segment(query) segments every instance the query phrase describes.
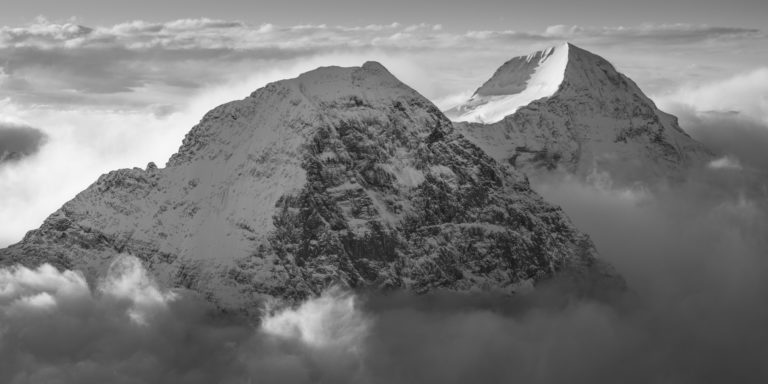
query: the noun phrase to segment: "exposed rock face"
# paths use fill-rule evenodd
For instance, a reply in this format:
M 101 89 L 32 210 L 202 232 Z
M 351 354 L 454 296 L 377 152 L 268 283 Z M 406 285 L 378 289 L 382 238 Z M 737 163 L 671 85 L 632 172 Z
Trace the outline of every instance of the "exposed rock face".
M 434 289 L 518 291 L 556 275 L 587 279 L 610 289 L 624 284 L 608 266 L 596 259 L 593 245 L 585 235 L 576 231 L 560 209 L 547 203 L 530 190 L 525 177 L 501 165 L 455 131 L 451 122 L 429 101 L 397 80 L 381 64 L 368 62 L 359 68 L 324 67 L 292 79 L 269 84 L 243 100 L 227 103 L 209 112 L 186 136 L 181 147 L 164 168 L 124 169 L 108 173 L 49 217 L 39 229 L 29 232 L 21 242 L 0 251 L 1 262 L 33 265 L 49 261 L 57 266 L 83 270 L 89 276 L 98 276 L 118 252 L 130 253 L 140 258 L 162 283 L 194 289 L 224 308 L 247 308 L 265 296 L 299 299 L 335 283 L 355 288 L 404 289 L 422 292 Z
M 514 58 L 505 64 L 476 93 L 469 101 L 446 112 L 456 122 L 456 129 L 498 161 L 507 162 L 528 173 L 559 168 L 583 178 L 607 176 L 614 182 L 625 185 L 681 177 L 689 168 L 711 160 L 711 154 L 682 130 L 675 117 L 660 111 L 632 80 L 621 74 L 605 59 L 570 44 L 566 44 L 526 56 Z

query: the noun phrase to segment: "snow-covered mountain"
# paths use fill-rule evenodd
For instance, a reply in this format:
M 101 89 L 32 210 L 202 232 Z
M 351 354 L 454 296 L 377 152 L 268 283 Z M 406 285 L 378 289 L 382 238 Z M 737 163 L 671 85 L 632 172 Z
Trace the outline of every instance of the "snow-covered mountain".
M 482 85 L 468 101 L 446 111 L 446 115 L 455 122 L 457 130 L 497 160 L 511 163 L 517 168 L 533 174 L 542 169 L 562 169 L 584 178 L 609 176 L 611 181 L 625 185 L 679 177 L 691 167 L 711 160 L 711 154 L 682 130 L 675 117 L 660 111 L 632 80 L 621 74 L 606 59 L 567 43 L 525 56 L 516 57 L 503 64 L 487 82 Z
M 83 270 L 91 279 L 102 274 L 117 253 L 137 255 L 163 284 L 196 290 L 224 308 L 248 308 L 265 297 L 299 298 L 315 293 L 334 283 L 357 288 L 404 289 L 423 292 L 435 289 L 517 291 L 529 289 L 536 282 L 556 276 L 590 282 L 592 286 L 616 288 L 623 284 L 610 267 L 598 260 L 590 239 L 575 229 L 560 209 L 544 201 L 529 188 L 526 178 L 508 167 L 502 166 L 458 133 L 451 123 L 433 104 L 395 78 L 381 64 L 370 62 L 355 68 L 325 67 L 263 87 L 246 98 L 215 107 L 190 131 L 165 168 L 121 169 L 104 175 L 44 221 L 40 228 L 29 232 L 21 242 L 0 251 L 1 263 L 34 265 L 48 261 L 59 267 Z

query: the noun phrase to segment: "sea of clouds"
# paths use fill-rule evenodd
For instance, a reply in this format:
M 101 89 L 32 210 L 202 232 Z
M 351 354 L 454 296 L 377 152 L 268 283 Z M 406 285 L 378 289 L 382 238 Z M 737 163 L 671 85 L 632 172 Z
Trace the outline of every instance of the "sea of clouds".
M 33 269 L 17 267 L 0 270 L 0 381 L 11 383 L 309 383 L 456 383 L 475 382 L 580 383 L 609 382 L 640 383 L 685 383 L 764 382 L 768 377 L 768 306 L 768 187 L 758 171 L 730 168 L 710 168 L 692 173 L 686 183 L 652 189 L 616 189 L 584 183 L 562 175 L 534 181 L 534 187 L 550 201 L 561 204 L 577 226 L 591 235 L 601 253 L 627 280 L 631 290 L 619 303 L 568 298 L 567 287 L 545 286 L 531 294 L 518 297 L 440 293 L 418 296 L 397 293 L 360 295 L 335 289 L 290 308 L 266 302 L 259 320 L 221 313 L 190 291 L 166 289 L 155 284 L 137 259 L 125 254 L 117 257 L 107 275 L 90 286 L 79 272 L 58 271 L 48 265 Z

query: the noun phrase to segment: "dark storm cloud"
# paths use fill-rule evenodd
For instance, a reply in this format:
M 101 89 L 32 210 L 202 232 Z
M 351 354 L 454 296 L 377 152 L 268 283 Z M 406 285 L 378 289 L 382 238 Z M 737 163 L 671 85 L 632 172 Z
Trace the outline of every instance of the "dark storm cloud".
M 18 160 L 36 153 L 44 143 L 46 139 L 46 135 L 39 129 L 23 125 L 4 123 L 0 122 L 0 163 Z

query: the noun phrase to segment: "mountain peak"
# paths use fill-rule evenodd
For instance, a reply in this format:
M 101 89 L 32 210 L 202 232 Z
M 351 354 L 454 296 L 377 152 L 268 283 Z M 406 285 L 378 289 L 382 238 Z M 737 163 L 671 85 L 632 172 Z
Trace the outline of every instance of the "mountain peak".
M 523 56 L 514 57 L 499 67 L 492 77 L 476 90 L 472 97 L 466 102 L 447 111 L 446 115 L 454 121 L 462 121 L 492 123 L 500 120 L 518 109 L 538 99 L 551 96 L 558 91 L 565 77 L 573 46 L 569 43 L 563 43 Z
M 333 66 L 321 67 L 304 73 L 295 78 L 277 81 L 255 91 L 247 98 L 223 104 L 208 112 L 199 123 L 186 136 L 180 149 L 168 162 L 169 167 L 183 162 L 225 155 L 244 145 L 251 145 L 255 142 L 278 147 L 285 146 L 293 139 L 299 140 L 314 133 L 314 126 L 305 124 L 285 124 L 286 121 L 310 121 L 321 112 L 334 112 L 339 118 L 368 113 L 372 110 L 389 109 L 396 106 L 413 112 L 423 121 L 441 121 L 437 126 L 452 129 L 451 124 L 434 105 L 394 76 L 380 63 L 368 61 L 359 67 L 343 67 Z M 413 133 L 423 136 L 431 134 L 431 130 Z M 436 126 L 432 123 L 416 127 Z
M 319 101 L 332 101 L 352 95 L 357 95 L 365 98 L 382 100 L 396 98 L 400 96 L 414 97 L 415 91 L 401 82 L 394 76 L 381 64 L 377 62 L 369 61 L 358 67 L 345 67 L 331 66 L 321 67 L 301 74 L 296 78 L 277 81 L 265 87 L 254 92 L 251 96 L 268 96 L 275 93 L 273 88 L 287 88 L 291 91 Z
M 446 111 L 446 115 L 453 121 L 459 121 L 485 123 L 494 123 L 536 100 L 553 96 L 566 89 L 583 93 L 598 92 L 607 87 L 622 86 L 622 77 L 608 61 L 601 57 L 567 42 L 525 55 L 513 57 L 498 68 L 491 78 L 478 88 L 470 99 L 463 103 Z M 633 91 L 640 92 L 634 83 L 628 82 L 624 87 L 634 87 Z
M 473 97 L 518 95 L 523 94 L 519 101 L 540 95 L 550 95 L 556 91 L 563 79 L 568 60 L 569 46 L 567 43 L 562 45 L 550 47 L 525 56 L 520 56 L 513 58 L 502 65 L 489 80 L 476 90 Z
M 684 132 L 678 125 L 675 117 L 660 111 L 633 81 L 619 72 L 606 59 L 567 42 L 524 56 L 515 57 L 505 63 L 475 93 L 469 100 L 447 111 L 446 115 L 456 123 L 457 129 L 498 160 L 510 162 L 519 168 L 564 168 L 583 177 L 591 177 L 608 173 L 614 181 L 631 183 L 679 174 L 689 166 L 709 158 L 708 151 Z
M 622 288 L 623 283 L 609 267 L 595 258 L 595 249 L 587 237 L 574 229 L 563 212 L 534 194 L 523 175 L 498 163 L 453 129 L 450 121 L 428 100 L 397 80 L 381 64 L 370 62 L 356 68 L 325 67 L 263 87 L 246 98 L 214 108 L 186 135 L 183 145 L 165 168 L 127 169 L 109 172 L 50 216 L 39 229 L 29 232 L 22 242 L 0 251 L 0 265 L 51 263 L 59 267 L 82 270 L 90 279 L 101 275 L 117 253 L 128 253 L 141 259 L 161 285 L 193 289 L 223 308 L 256 312 L 264 298 L 304 298 L 332 285 L 366 289 L 404 289 L 419 293 L 434 290 L 524 292 L 543 279 L 559 278 L 596 284 Z

